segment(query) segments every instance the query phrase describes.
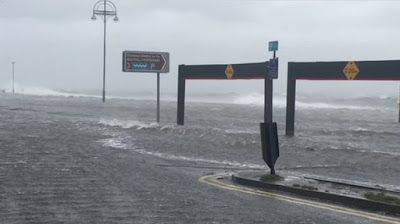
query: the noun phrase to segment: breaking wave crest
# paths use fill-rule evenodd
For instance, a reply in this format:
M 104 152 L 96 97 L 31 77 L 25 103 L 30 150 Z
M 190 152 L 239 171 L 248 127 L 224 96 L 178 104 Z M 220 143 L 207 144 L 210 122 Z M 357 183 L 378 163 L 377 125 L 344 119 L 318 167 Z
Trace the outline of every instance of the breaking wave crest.
M 132 128 L 136 128 L 137 130 L 148 129 L 155 129 L 166 130 L 173 129 L 175 125 L 161 125 L 157 122 L 153 122 L 147 123 L 136 120 L 128 120 L 110 119 L 101 119 L 99 122 L 100 124 L 113 127 L 120 127 L 126 129 Z
M 258 169 L 267 169 L 266 165 L 251 164 L 241 163 L 233 161 L 221 160 L 206 159 L 202 158 L 175 155 L 167 153 L 156 152 L 148 151 L 144 149 L 138 149 L 134 146 L 130 146 L 124 142 L 124 140 L 122 137 L 110 138 L 98 140 L 102 145 L 106 147 L 110 147 L 120 149 L 128 149 L 140 154 L 152 156 L 157 157 L 162 159 L 177 160 L 181 161 L 198 162 L 212 164 L 223 165 L 231 167 L 239 168 Z
M 370 151 L 364 150 L 357 150 L 358 152 L 363 153 L 369 153 L 380 154 L 396 157 L 400 156 L 400 152 L 393 152 L 389 151 L 375 150 Z
M 128 149 L 128 145 L 122 141 L 122 138 L 109 138 L 107 139 L 103 139 L 99 140 L 100 144 L 101 142 L 103 146 L 115 148 L 122 149 Z
M 138 130 L 145 129 L 149 129 L 156 128 L 160 127 L 158 123 L 154 122 L 148 123 L 141 122 L 136 120 L 125 120 L 111 119 L 112 120 L 101 119 L 99 123 L 104 125 L 116 127 L 121 127 L 126 129 L 131 128 L 137 128 Z
M 366 106 L 343 105 L 338 104 L 334 104 L 322 102 L 306 102 L 296 100 L 296 107 L 300 108 L 311 109 L 340 109 L 363 110 L 374 110 L 381 109 L 381 108 Z M 264 104 L 264 95 L 256 93 L 254 93 L 247 95 L 238 97 L 232 101 L 235 104 L 239 104 L 250 105 L 263 106 Z M 274 97 L 273 102 L 274 106 L 280 108 L 285 108 L 286 106 L 286 98 L 285 98 L 281 96 L 277 97 Z
M 306 99 L 296 100 L 296 108 L 313 109 L 338 109 L 361 110 L 384 110 L 388 108 L 384 107 L 376 106 L 376 102 L 395 99 L 391 96 L 379 96 L 374 98 L 368 97 L 362 97 L 356 98 L 365 102 L 365 105 L 355 105 L 350 102 L 344 104 L 339 101 L 334 102 L 329 102 L 307 96 L 307 100 L 315 100 L 311 102 L 305 102 Z M 254 92 L 246 95 L 242 95 L 237 93 L 225 94 L 202 94 L 188 97 L 187 101 L 190 102 L 213 103 L 217 103 L 238 104 L 245 105 L 264 106 L 264 94 Z M 15 83 L 15 92 L 19 94 L 41 96 L 81 97 L 100 98 L 100 95 L 93 95 L 93 91 L 83 91 L 84 93 L 76 91 L 60 90 L 56 90 L 44 87 L 38 87 L 22 85 L 19 83 Z M 106 96 L 111 99 L 125 99 L 154 100 L 154 95 L 150 92 L 148 93 L 129 93 L 113 95 Z M 274 107 L 279 108 L 286 108 L 286 97 L 282 94 L 275 94 L 273 101 Z M 167 93 L 163 95 L 163 101 L 176 101 L 175 94 Z M 10 81 L 0 89 L 5 90 L 5 93 L 12 92 L 12 84 Z
M 218 160 L 199 158 L 193 157 L 181 156 L 165 153 L 147 151 L 143 149 L 135 149 L 132 151 L 134 151 L 141 154 L 149 155 L 164 159 L 177 160 L 184 161 L 197 162 L 213 164 L 222 165 L 239 168 L 260 169 L 267 169 L 267 166 L 263 165 L 251 164 L 235 162 L 236 161 Z
M 121 149 L 130 150 L 137 153 L 157 157 L 163 159 L 183 161 L 202 163 L 213 164 L 221 166 L 227 166 L 231 168 L 246 169 L 261 169 L 266 170 L 269 168 L 265 165 L 254 164 L 248 163 L 242 163 L 234 161 L 222 160 L 208 159 L 196 157 L 184 156 L 158 152 L 148 151 L 144 149 L 139 149 L 134 146 L 130 146 L 123 142 L 123 138 L 119 137 L 113 138 L 103 139 L 99 141 L 103 146 Z M 322 164 L 324 165 L 304 166 L 299 165 L 294 167 L 281 167 L 280 170 L 289 170 L 309 168 L 329 168 L 336 167 L 339 165 L 333 164 Z
M 98 98 L 100 96 L 89 95 L 67 92 L 68 91 L 55 90 L 43 87 L 25 86 L 18 83 L 15 83 L 14 88 L 15 93 L 26 95 L 45 96 L 53 96 L 74 97 L 94 97 Z M 12 84 L 9 83 L 2 88 L 6 93 L 8 92 L 12 92 Z

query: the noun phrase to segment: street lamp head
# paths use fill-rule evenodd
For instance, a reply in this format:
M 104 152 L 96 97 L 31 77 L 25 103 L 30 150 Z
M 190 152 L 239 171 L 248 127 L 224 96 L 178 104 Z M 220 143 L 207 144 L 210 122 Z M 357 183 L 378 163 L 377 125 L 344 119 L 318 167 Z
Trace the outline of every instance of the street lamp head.
M 119 20 L 117 16 L 117 9 L 113 2 L 109 0 L 98 0 L 96 4 L 94 5 L 93 9 L 93 13 L 92 20 L 95 20 L 97 15 L 98 16 L 99 16 L 106 22 L 108 18 L 114 16 L 114 21 L 116 22 Z

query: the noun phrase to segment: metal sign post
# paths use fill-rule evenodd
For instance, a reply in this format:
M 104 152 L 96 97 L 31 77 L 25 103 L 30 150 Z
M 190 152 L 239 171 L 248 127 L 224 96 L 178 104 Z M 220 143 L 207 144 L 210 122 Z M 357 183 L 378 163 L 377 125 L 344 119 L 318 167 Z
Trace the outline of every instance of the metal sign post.
M 14 79 L 15 75 L 14 77 L 15 70 L 14 68 L 15 66 L 15 62 L 12 62 L 12 92 L 13 94 L 15 92 L 14 87 Z
M 273 120 L 273 79 L 278 79 L 278 60 L 276 57 L 276 52 L 278 49 L 278 41 L 269 42 L 269 51 L 273 51 L 273 59 L 270 59 L 268 76 L 265 77 L 265 85 L 264 89 L 265 93 L 264 106 L 264 123 L 260 124 L 261 143 L 262 151 L 262 155 L 264 160 L 270 168 L 270 174 L 273 175 L 275 174 L 275 170 L 274 166 L 276 161 L 279 156 L 279 145 L 277 131 L 277 124 Z
M 159 124 L 160 120 L 160 74 L 158 71 L 157 76 L 157 121 Z
M 400 86 L 399 88 L 399 96 L 397 102 L 399 110 L 398 117 L 398 121 L 400 124 Z
M 273 41 L 269 42 L 269 51 L 273 51 L 273 59 L 270 60 L 269 69 L 269 77 L 265 77 L 265 85 L 264 89 L 265 93 L 264 112 L 264 123 L 271 123 L 273 120 L 273 79 L 277 79 L 278 77 L 278 59 L 276 59 L 276 52 L 278 49 L 278 41 Z
M 169 73 L 169 53 L 165 52 L 156 52 L 134 51 L 123 51 L 123 72 L 129 72 L 152 73 L 157 73 L 157 122 L 160 122 L 160 73 Z

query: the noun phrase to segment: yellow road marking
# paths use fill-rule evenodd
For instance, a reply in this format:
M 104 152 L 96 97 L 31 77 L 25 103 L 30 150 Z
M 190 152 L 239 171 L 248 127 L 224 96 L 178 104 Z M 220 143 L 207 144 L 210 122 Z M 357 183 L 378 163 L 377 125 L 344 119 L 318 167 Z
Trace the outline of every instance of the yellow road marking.
M 335 205 L 312 201 L 279 194 L 276 193 L 266 192 L 250 188 L 238 186 L 220 181 L 217 180 L 220 178 L 230 177 L 230 175 L 213 175 L 209 176 L 206 176 L 199 178 L 199 182 L 204 183 L 225 189 L 254 195 L 266 197 L 288 202 L 307 206 L 317 208 L 323 209 L 345 214 L 366 218 L 371 220 L 389 223 L 396 224 L 400 224 L 400 219 L 362 211 L 348 208 L 342 207 Z

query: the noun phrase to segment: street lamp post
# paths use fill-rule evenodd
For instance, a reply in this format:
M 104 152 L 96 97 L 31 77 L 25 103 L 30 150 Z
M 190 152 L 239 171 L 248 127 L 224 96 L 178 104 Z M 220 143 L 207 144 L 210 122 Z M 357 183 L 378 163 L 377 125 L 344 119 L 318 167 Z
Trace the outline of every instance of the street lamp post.
M 103 54 L 103 96 L 102 101 L 105 102 L 105 86 L 106 66 L 106 23 L 108 18 L 113 17 L 113 19 L 116 23 L 118 21 L 117 12 L 116 6 L 109 0 L 100 0 L 94 5 L 93 10 L 93 15 L 91 18 L 92 20 L 96 20 L 96 16 L 100 16 L 103 20 L 104 26 L 104 33 Z
M 16 92 L 14 90 L 14 74 L 15 68 L 14 70 L 15 64 L 15 62 L 12 62 L 12 93 Z

